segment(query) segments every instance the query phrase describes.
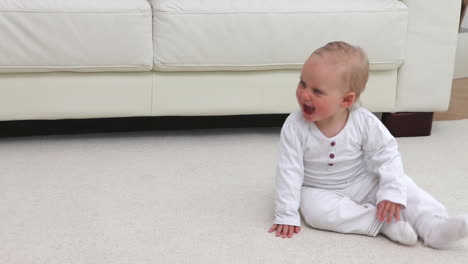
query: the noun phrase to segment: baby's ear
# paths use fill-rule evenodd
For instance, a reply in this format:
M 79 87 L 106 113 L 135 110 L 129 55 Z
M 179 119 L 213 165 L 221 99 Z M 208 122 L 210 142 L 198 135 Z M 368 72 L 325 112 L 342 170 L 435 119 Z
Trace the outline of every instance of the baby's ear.
M 352 106 L 355 102 L 356 98 L 356 93 L 354 92 L 349 92 L 347 93 L 346 93 L 343 99 L 343 100 L 342 104 L 341 104 L 343 108 L 347 108 Z

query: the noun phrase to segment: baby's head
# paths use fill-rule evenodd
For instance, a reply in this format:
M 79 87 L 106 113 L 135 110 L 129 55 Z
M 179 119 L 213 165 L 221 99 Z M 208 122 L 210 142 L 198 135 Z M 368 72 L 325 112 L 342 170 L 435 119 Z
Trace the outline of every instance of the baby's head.
M 332 64 L 336 67 L 336 73 L 343 81 L 345 92 L 351 91 L 355 93 L 356 95 L 355 101 L 357 101 L 364 90 L 368 80 L 369 70 L 369 64 L 367 54 L 360 47 L 351 45 L 345 42 L 335 41 L 336 42 L 331 42 L 320 48 L 314 51 L 308 60 L 318 58 L 326 61 Z
M 365 87 L 368 79 L 369 65 L 366 53 L 361 48 L 342 42 L 331 42 L 313 52 L 304 65 L 301 74 L 301 78 L 296 93 L 298 102 L 303 110 L 305 118 L 309 121 L 315 122 L 339 115 L 343 113 L 358 100 Z

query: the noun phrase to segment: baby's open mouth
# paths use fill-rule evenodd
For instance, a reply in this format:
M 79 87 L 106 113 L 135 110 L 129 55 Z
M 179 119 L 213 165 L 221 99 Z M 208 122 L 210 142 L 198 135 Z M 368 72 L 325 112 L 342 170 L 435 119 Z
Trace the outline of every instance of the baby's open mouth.
M 315 107 L 306 105 L 304 103 L 303 108 L 305 113 L 307 114 L 311 114 L 315 111 Z

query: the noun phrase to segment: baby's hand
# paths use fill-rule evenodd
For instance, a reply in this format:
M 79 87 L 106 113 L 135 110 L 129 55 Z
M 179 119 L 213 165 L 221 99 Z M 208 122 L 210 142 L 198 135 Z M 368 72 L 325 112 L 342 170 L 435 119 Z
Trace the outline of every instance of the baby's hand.
M 282 236 L 284 238 L 289 237 L 287 238 L 291 238 L 295 232 L 296 234 L 300 232 L 300 228 L 299 226 L 287 225 L 283 225 L 273 224 L 269 231 L 270 233 L 276 230 L 276 236 L 278 237 Z
M 387 218 L 387 222 L 390 223 L 393 216 L 394 218 L 395 216 L 395 220 L 398 221 L 400 220 L 400 209 L 401 205 L 399 204 L 393 203 L 389 201 L 385 200 L 385 201 L 380 202 L 377 207 L 378 208 L 377 212 L 377 216 L 378 218 L 381 222 L 385 221 L 385 218 Z

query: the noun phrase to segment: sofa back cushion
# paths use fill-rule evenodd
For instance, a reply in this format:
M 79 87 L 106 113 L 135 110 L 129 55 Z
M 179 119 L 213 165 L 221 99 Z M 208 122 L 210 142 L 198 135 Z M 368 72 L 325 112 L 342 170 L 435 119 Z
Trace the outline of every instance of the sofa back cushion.
M 152 16 L 150 4 L 145 0 L 14 0 L 9 1 L 0 1 L 0 72 L 88 71 L 148 71 L 153 68 L 152 27 Z
M 149 0 L 153 7 L 154 69 L 161 71 L 247 70 L 281 69 L 300 68 L 307 57 L 317 48 L 331 41 L 341 40 L 360 46 L 366 50 L 370 58 L 371 68 L 384 70 L 397 68 L 403 61 L 406 41 L 408 10 L 404 4 L 396 0 L 296 0 L 292 1 L 276 0 L 269 1 L 267 6 L 263 0 Z

